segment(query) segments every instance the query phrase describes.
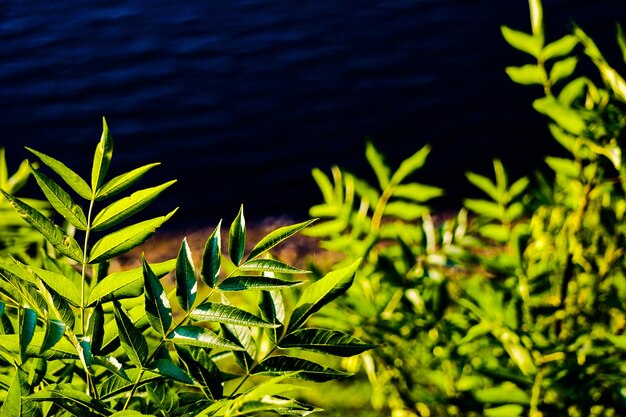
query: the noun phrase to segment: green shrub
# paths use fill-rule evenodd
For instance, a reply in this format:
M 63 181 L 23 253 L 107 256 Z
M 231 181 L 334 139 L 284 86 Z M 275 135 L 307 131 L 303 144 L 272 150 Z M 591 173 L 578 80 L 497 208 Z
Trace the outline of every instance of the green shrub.
M 291 306 L 281 294 L 304 282 L 285 278 L 305 272 L 268 256 L 269 250 L 309 225 L 311 221 L 283 227 L 266 234 L 246 255 L 246 230 L 243 206 L 229 228 L 227 259 L 222 255 L 221 221 L 207 240 L 198 272 L 194 266 L 188 244 L 184 239 L 176 259 L 150 264 L 143 256 L 141 268 L 108 273 L 108 261 L 144 243 L 173 213 L 132 224 L 128 221 L 153 201 L 175 181 L 133 192 L 102 207 L 103 203 L 129 188 L 157 163 L 146 165 L 105 181 L 114 145 L 105 122 L 102 137 L 96 148 L 89 184 L 63 163 L 40 152 L 30 150 L 85 203 L 81 205 L 59 184 L 31 164 L 28 168 L 50 204 L 69 226 L 60 228 L 45 214 L 2 188 L 2 195 L 22 218 L 44 237 L 49 246 L 40 259 L 25 263 L 11 256 L 0 261 L 0 416 L 110 416 L 156 415 L 163 416 L 230 416 L 251 415 L 269 411 L 283 415 L 307 415 L 319 409 L 296 399 L 293 392 L 301 388 L 287 379 L 321 382 L 349 375 L 325 365 L 319 354 L 341 357 L 356 355 L 372 346 L 335 329 L 305 327 L 308 318 L 349 289 L 359 261 L 331 272 L 302 291 Z M 174 270 L 175 286 L 167 293 L 160 278 Z M 206 286 L 206 294 L 199 296 L 197 272 Z M 170 299 L 177 298 L 178 309 Z
M 486 194 L 484 199 L 465 199 L 465 208 L 452 218 L 435 220 L 425 203 L 441 191 L 412 181 L 409 176 L 423 164 L 429 148 L 425 147 L 392 172 L 371 144 L 365 152 L 379 183 L 374 186 L 336 167 L 331 178 L 317 170 L 313 172 L 325 202 L 311 209 L 312 215 L 324 218 L 307 232 L 320 238 L 324 247 L 342 253 L 346 263 L 363 257 L 353 287 L 332 317 L 363 330 L 362 337 L 382 346 L 362 355 L 362 364 L 373 386 L 372 402 L 376 408 L 394 411 L 394 415 L 539 416 L 626 415 L 626 335 L 626 268 L 624 256 L 626 241 L 624 224 L 626 179 L 620 145 L 626 123 L 626 81 L 609 65 L 591 39 L 579 28 L 552 43 L 545 43 L 541 2 L 530 0 L 531 34 L 503 27 L 502 34 L 511 45 L 533 57 L 534 63 L 506 69 L 516 83 L 540 86 L 545 94 L 532 105 L 549 119 L 552 136 L 565 148 L 567 156 L 545 158 L 551 172 L 539 176 L 533 184 L 526 177 L 510 182 L 500 161 L 494 160 L 495 180 L 469 172 L 466 178 Z M 584 57 L 597 67 L 600 75 L 576 76 L 577 62 Z M 626 58 L 626 39 L 619 29 L 617 42 Z

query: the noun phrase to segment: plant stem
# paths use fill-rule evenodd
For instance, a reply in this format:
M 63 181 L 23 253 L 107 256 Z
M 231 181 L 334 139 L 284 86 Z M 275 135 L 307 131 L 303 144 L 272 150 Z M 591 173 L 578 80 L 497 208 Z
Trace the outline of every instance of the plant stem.
M 145 372 L 145 369 L 141 369 L 141 370 L 131 390 L 122 410 L 122 411 L 127 409 L 138 387 L 142 377 Z
M 90 235 L 91 229 L 91 218 L 94 204 L 95 200 L 95 196 L 91 198 L 87 219 L 87 224 L 83 249 L 83 258 L 81 272 L 81 304 L 80 308 L 81 320 L 81 333 L 85 335 L 86 326 L 85 319 L 85 310 L 86 274 L 86 270 L 88 259 L 88 243 Z

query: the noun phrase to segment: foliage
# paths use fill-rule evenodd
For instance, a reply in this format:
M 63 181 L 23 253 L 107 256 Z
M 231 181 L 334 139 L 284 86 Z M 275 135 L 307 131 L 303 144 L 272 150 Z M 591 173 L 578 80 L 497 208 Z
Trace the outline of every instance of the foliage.
M 24 261 L 11 256 L 0 260 L 0 416 L 55 416 L 60 415 L 121 416 L 148 415 L 171 416 L 230 416 L 253 415 L 268 411 L 284 415 L 307 415 L 319 409 L 293 397 L 300 386 L 288 381 L 293 378 L 321 382 L 350 375 L 327 366 L 323 355 L 345 357 L 361 353 L 373 346 L 335 329 L 306 327 L 309 318 L 348 289 L 360 260 L 331 272 L 304 289 L 291 308 L 281 293 L 301 283 L 288 277 L 306 272 L 269 257 L 269 250 L 311 224 L 312 220 L 276 229 L 261 239 L 246 256 L 246 230 L 243 206 L 230 227 L 226 259 L 222 254 L 221 221 L 207 240 L 198 271 L 185 239 L 176 258 L 151 265 L 144 256 L 141 267 L 126 271 L 108 272 L 108 261 L 142 244 L 175 213 L 133 223 L 132 219 L 176 181 L 138 190 L 125 197 L 110 201 L 135 183 L 157 164 L 149 164 L 109 179 L 107 175 L 113 152 L 113 142 L 105 121 L 102 136 L 94 155 L 91 179 L 85 180 L 60 161 L 35 150 L 28 149 L 65 183 L 61 185 L 31 164 L 23 165 L 21 177 L 28 168 L 51 206 L 69 226 L 60 228 L 46 213 L 10 193 L 15 190 L 4 174 L 2 195 L 20 217 L 44 237 L 49 246 L 41 258 Z M 167 294 L 162 277 L 174 270 L 175 288 Z M 206 286 L 208 294 L 199 297 L 198 275 Z M 258 299 L 252 306 L 245 300 Z
M 363 257 L 353 287 L 335 312 L 328 312 L 328 317 L 362 329 L 363 337 L 383 346 L 361 355 L 361 364 L 373 385 L 373 406 L 392 409 L 396 415 L 539 416 L 609 416 L 626 414 L 625 342 L 626 280 L 625 250 L 626 177 L 620 146 L 626 124 L 626 81 L 605 59 L 592 40 L 580 28 L 549 44 L 545 40 L 541 2 L 530 0 L 531 34 L 503 27 L 502 33 L 509 44 L 533 57 L 534 63 L 505 70 L 516 83 L 541 86 L 544 94 L 532 106 L 548 118 L 552 135 L 565 148 L 565 155 L 546 157 L 551 173 L 539 174 L 535 183 L 525 178 L 510 182 L 501 161 L 494 160 L 495 181 L 483 175 L 467 173 L 468 180 L 486 194 L 484 199 L 468 199 L 458 215 L 434 221 L 425 203 L 441 191 L 409 181 L 408 176 L 422 165 L 429 148 L 423 148 L 393 172 L 384 162 L 382 155 L 370 144 L 365 153 L 378 181 L 375 186 L 335 167 L 330 178 L 316 169 L 313 174 L 323 194 L 324 203 L 311 209 L 311 213 L 324 219 L 308 232 L 322 239 L 323 247 L 342 253 L 346 263 Z M 598 70 L 599 75 L 577 76 L 578 61 L 589 60 Z M 618 44 L 626 57 L 626 37 L 618 29 Z
M 41 247 L 43 243 L 43 239 L 41 235 L 33 230 L 24 223 L 19 216 L 4 197 L 0 194 L 0 258 L 8 256 L 16 257 L 26 262 L 36 255 L 37 249 Z M 15 194 L 23 188 L 27 181 L 30 174 L 27 162 L 24 160 L 17 170 L 13 175 L 9 175 L 5 152 L 4 148 L 0 148 L 0 188 L 10 194 Z M 31 199 L 28 204 L 35 207 L 39 210 L 47 213 L 49 208 L 45 202 Z

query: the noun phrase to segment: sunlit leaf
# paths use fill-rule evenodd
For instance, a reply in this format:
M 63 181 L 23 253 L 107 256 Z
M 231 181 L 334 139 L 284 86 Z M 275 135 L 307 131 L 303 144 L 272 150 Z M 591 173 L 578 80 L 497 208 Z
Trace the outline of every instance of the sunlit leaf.
M 369 140 L 366 145 L 366 157 L 371 166 L 375 173 L 379 183 L 381 189 L 385 189 L 389 185 L 390 175 L 390 169 L 385 163 L 382 155 Z
M 50 402 L 74 415 L 105 416 L 109 416 L 111 412 L 104 402 L 97 400 L 81 391 L 77 390 L 72 384 L 52 384 L 47 386 L 43 389 L 29 396 L 27 400 L 35 402 Z
M 543 45 L 543 37 L 534 36 L 520 31 L 514 30 L 505 26 L 501 26 L 501 32 L 506 41 L 514 48 L 527 53 L 535 57 L 538 57 Z
M 156 166 L 160 165 L 160 163 L 152 163 L 132 170 L 128 172 L 115 177 L 102 186 L 98 191 L 96 195 L 96 201 L 98 201 L 114 195 L 125 190 L 142 178 L 147 171 Z
M 250 289 L 261 289 L 265 290 L 280 289 L 302 284 L 304 281 L 289 281 L 261 276 L 234 276 L 223 280 L 217 287 L 222 291 L 244 291 Z
M 308 318 L 312 314 L 318 311 L 324 306 L 341 295 L 346 292 L 351 285 L 358 267 L 362 259 L 358 259 L 348 266 L 338 270 L 329 273 L 321 279 L 313 283 L 303 292 L 294 309 L 289 322 L 288 329 L 288 333 L 299 328 Z
M 559 81 L 568 77 L 572 75 L 576 68 L 578 61 L 576 57 L 570 57 L 563 60 L 555 62 L 550 72 L 549 78 L 552 84 L 555 84 Z
M 297 371 L 296 378 L 319 382 L 323 382 L 339 378 L 345 378 L 352 374 L 326 367 L 304 359 L 286 356 L 273 356 L 263 361 L 262 361 L 256 369 L 254 374 L 269 375 L 276 376 L 290 374 Z
M 397 170 L 392 176 L 390 183 L 396 185 L 400 184 L 406 177 L 410 175 L 415 171 L 423 166 L 429 153 L 430 153 L 431 148 L 428 144 L 419 150 L 411 156 L 402 162 Z
M 73 237 L 65 235 L 61 229 L 53 223 L 44 215 L 37 210 L 20 200 L 8 194 L 3 190 L 0 191 L 4 196 L 13 206 L 21 217 L 29 223 L 34 228 L 42 234 L 51 245 L 61 253 L 78 262 L 82 262 L 83 253 L 81 248 Z
M 524 85 L 542 85 L 548 78 L 546 74 L 545 69 L 534 64 L 529 64 L 519 67 L 508 66 L 504 69 L 513 82 Z
M 545 46 L 541 54 L 542 58 L 546 60 L 567 55 L 571 53 L 578 43 L 578 39 L 573 35 L 565 35 L 565 36 Z
M 61 177 L 66 183 L 69 186 L 79 195 L 85 199 L 90 200 L 92 197 L 92 191 L 88 184 L 76 173 L 61 162 L 55 159 L 33 149 L 27 147 L 25 148 L 34 154 L 46 165 Z
M 266 252 L 295 234 L 307 227 L 315 221 L 315 219 L 314 219 L 292 225 L 282 227 L 271 232 L 265 236 L 253 247 L 248 256 L 248 259 L 253 259 Z
M 52 206 L 60 214 L 72 225 L 81 230 L 86 230 L 87 226 L 87 220 L 83 211 L 61 187 L 48 177 L 34 168 L 29 164 L 30 169 L 38 184 Z
M 16 371 L 6 395 L 5 400 L 0 411 L 0 417 L 15 417 L 19 416 L 30 417 L 39 417 L 42 415 L 41 411 L 37 405 L 27 400 L 30 389 L 26 376 L 22 370 Z
M 101 187 L 109 167 L 111 161 L 113 149 L 113 141 L 111 136 L 105 119 L 103 117 L 103 129 L 101 138 L 96 148 L 93 160 L 91 184 L 92 189 L 96 192 Z
M 301 274 L 310 272 L 293 267 L 282 262 L 277 260 L 271 259 L 253 259 L 243 263 L 238 266 L 241 271 L 258 272 L 271 272 L 287 274 Z
M 155 218 L 131 225 L 105 236 L 95 243 L 91 250 L 88 262 L 92 264 L 105 261 L 128 251 L 144 242 L 155 233 L 156 229 L 171 217 L 177 210 L 177 208 L 165 216 Z
M 287 335 L 281 342 L 279 346 L 282 348 L 301 348 L 339 356 L 347 357 L 359 354 L 376 346 L 364 342 L 350 335 L 334 330 L 314 328 L 307 328 L 295 331 Z
M 243 348 L 219 336 L 215 333 L 208 329 L 197 326 L 189 325 L 191 326 L 182 326 L 174 330 L 170 333 L 169 338 L 175 345 L 190 346 L 194 346 L 206 348 L 223 348 L 233 350 L 243 350 Z
M 157 186 L 137 191 L 125 198 L 118 200 L 101 210 L 96 216 L 93 221 L 92 230 L 96 231 L 105 230 L 129 218 L 142 210 L 155 200 L 163 191 L 176 182 L 176 179 Z

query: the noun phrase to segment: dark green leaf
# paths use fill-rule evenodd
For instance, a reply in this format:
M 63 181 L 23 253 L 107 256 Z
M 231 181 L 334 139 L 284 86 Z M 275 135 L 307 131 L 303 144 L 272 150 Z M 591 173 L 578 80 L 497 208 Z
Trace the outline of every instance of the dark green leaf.
M 118 255 L 129 251 L 144 242 L 155 233 L 156 229 L 171 217 L 177 210 L 177 208 L 165 216 L 155 218 L 131 225 L 104 237 L 95 243 L 91 250 L 89 260 L 90 264 L 103 262 Z
M 132 270 L 115 272 L 107 276 L 94 287 L 90 293 L 87 305 L 90 307 L 99 302 L 103 303 L 110 301 L 114 298 L 117 299 L 132 298 L 142 295 L 144 279 L 143 274 L 143 266 Z M 155 275 L 160 278 L 172 271 L 175 268 L 176 260 L 171 260 L 159 263 L 152 264 L 151 268 Z
M 163 191 L 176 182 L 176 179 L 158 186 L 137 191 L 129 196 L 114 202 L 100 211 L 93 220 L 92 229 L 95 231 L 105 230 L 129 218 L 142 210 L 155 200 Z
M 113 373 L 113 374 L 122 378 L 129 382 L 131 382 L 129 377 L 123 368 L 122 364 L 114 357 L 110 356 L 106 357 L 100 356 L 93 356 L 92 360 L 92 364 L 94 365 L 103 367 Z
M 33 310 L 29 308 L 24 308 L 20 310 L 20 324 L 19 328 L 20 344 L 20 355 L 22 358 L 23 362 L 29 345 L 33 338 L 37 322 L 37 313 Z
M 223 348 L 233 350 L 244 350 L 241 347 L 219 336 L 208 329 L 192 325 L 190 326 L 183 326 L 172 331 L 169 336 L 170 340 L 177 345 L 188 346 L 196 346 L 206 348 Z
M 144 284 L 145 309 L 149 322 L 154 329 L 164 337 L 168 333 L 172 320 L 172 312 L 169 300 L 165 292 L 161 283 L 152 270 L 144 258 L 142 257 Z
M 4 196 L 11 204 L 22 218 L 27 221 L 30 225 L 42 234 L 50 244 L 62 254 L 78 262 L 82 262 L 83 254 L 82 250 L 74 238 L 70 236 L 65 235 L 61 229 L 53 223 L 44 215 L 37 210 L 20 200 L 8 194 L 2 190 L 0 190 Z
M 47 322 L 46 328 L 42 344 L 39 353 L 41 353 L 49 349 L 59 342 L 63 335 L 65 331 L 66 327 L 65 323 L 59 320 L 49 319 Z
M 274 324 L 267 322 L 256 316 L 248 312 L 233 306 L 210 302 L 207 302 L 200 305 L 190 313 L 190 317 L 199 321 L 216 322 L 237 325 L 263 327 L 275 327 Z
M 248 255 L 248 259 L 253 259 L 266 252 L 295 234 L 307 227 L 315 221 L 315 219 L 288 226 L 282 227 L 271 232 L 261 239 L 253 248 Z
M 179 251 L 176 264 L 176 272 L 175 276 L 176 282 L 176 296 L 180 306 L 187 313 L 192 307 L 195 301 L 197 293 L 197 281 L 191 252 L 186 238 L 184 238 Z
M 246 233 L 245 218 L 243 212 L 243 205 L 242 205 L 236 217 L 231 225 L 229 233 L 229 254 L 231 259 L 236 266 L 240 264 L 244 254 L 246 238 Z
M 115 320 L 107 320 L 105 316 L 105 321 L 104 334 L 101 348 L 99 354 L 106 355 L 115 351 L 120 345 L 119 334 Z M 128 311 L 128 314 L 134 325 L 141 333 L 150 327 L 143 303 L 142 304 L 137 305 Z
M 104 338 L 104 313 L 103 308 L 101 303 L 97 303 L 93 310 L 91 316 L 89 317 L 87 334 L 91 337 L 91 348 L 92 352 L 96 355 L 100 355 L 101 350 Z
M 375 347 L 375 345 L 369 344 L 349 335 L 335 330 L 311 328 L 298 330 L 286 336 L 280 344 L 280 348 L 302 348 L 344 357 L 354 356 Z
M 103 129 L 101 138 L 96 148 L 93 160 L 91 186 L 94 191 L 94 193 L 98 191 L 104 181 L 107 172 L 111 161 L 113 149 L 113 142 L 105 119 L 103 117 Z
M 283 298 L 280 291 L 261 291 L 261 295 L 259 301 L 259 309 L 261 313 L 261 317 L 265 320 L 278 326 L 277 328 L 269 329 L 266 331 L 271 341 L 274 343 L 279 339 L 285 326 L 281 325 L 285 322 L 285 308 Z
M 235 276 L 223 280 L 217 287 L 222 291 L 242 291 L 250 289 L 261 289 L 265 290 L 280 289 L 297 285 L 302 284 L 302 281 L 289 281 L 266 277 L 264 276 Z
M 346 292 L 351 285 L 358 267 L 362 259 L 358 259 L 350 265 L 344 268 L 329 273 L 323 278 L 309 286 L 302 294 L 292 313 L 288 328 L 288 332 L 298 329 L 308 318 L 312 314 L 316 312 L 324 306 L 341 295 Z
M 36 401 L 51 402 L 74 415 L 103 416 L 109 416 L 111 412 L 103 401 L 97 400 L 81 391 L 76 390 L 71 384 L 51 384 L 36 393 L 29 396 L 27 400 Z
M 26 149 L 36 155 L 46 165 L 61 177 L 66 183 L 69 186 L 79 195 L 85 199 L 90 200 L 92 197 L 92 191 L 88 184 L 76 173 L 61 162 L 55 159 L 33 149 L 26 147 Z
M 257 353 L 256 342 L 253 337 L 250 327 L 221 324 L 222 332 L 223 336 L 228 340 L 244 348 L 244 351 L 236 351 L 232 353 L 236 362 L 247 375 L 252 367 L 255 361 L 254 359 Z
M 35 332 L 33 337 L 26 351 L 26 357 L 40 357 L 51 360 L 60 359 L 78 359 L 76 348 L 66 339 L 62 339 L 52 347 L 40 354 L 39 352 L 43 343 L 44 336 L 44 332 Z M 7 335 L 0 335 L 0 344 L 4 349 L 17 355 L 19 355 L 20 345 L 18 335 L 14 334 L 9 334 Z
M 139 329 L 136 327 L 123 309 L 119 301 L 113 299 L 115 320 L 118 328 L 121 345 L 133 364 L 138 367 L 142 367 L 145 363 L 148 356 L 148 346 L 145 338 Z
M 61 187 L 52 180 L 42 173 L 35 169 L 29 164 L 32 173 L 41 189 L 52 206 L 60 214 L 72 225 L 81 230 L 86 230 L 87 226 L 87 220 L 83 211 Z
M 321 365 L 304 359 L 286 356 L 272 356 L 259 364 L 254 373 L 255 374 L 275 376 L 289 374 L 297 372 L 294 377 L 317 382 L 323 382 L 339 378 L 345 378 L 352 374 L 321 366 Z
M 147 171 L 156 166 L 160 165 L 160 163 L 153 163 L 151 164 L 145 165 L 128 172 L 115 177 L 102 186 L 96 194 L 96 201 L 98 201 L 114 195 L 125 190 L 142 178 Z
M 220 230 L 222 221 L 220 221 L 208 239 L 205 245 L 203 254 L 200 274 L 202 279 L 210 288 L 214 287 L 219 277 L 221 260 L 221 235 Z
M 180 358 L 187 368 L 191 376 L 202 386 L 208 389 L 210 394 L 213 399 L 220 399 L 223 395 L 223 379 L 222 374 L 217 366 L 210 357 L 206 350 L 199 348 L 180 346 L 176 346 L 176 350 Z
M 187 384 L 193 384 L 193 380 L 189 376 L 189 375 L 180 368 L 174 364 L 171 360 L 167 359 L 159 359 L 152 362 L 148 368 L 152 371 L 156 373 L 182 383 Z

